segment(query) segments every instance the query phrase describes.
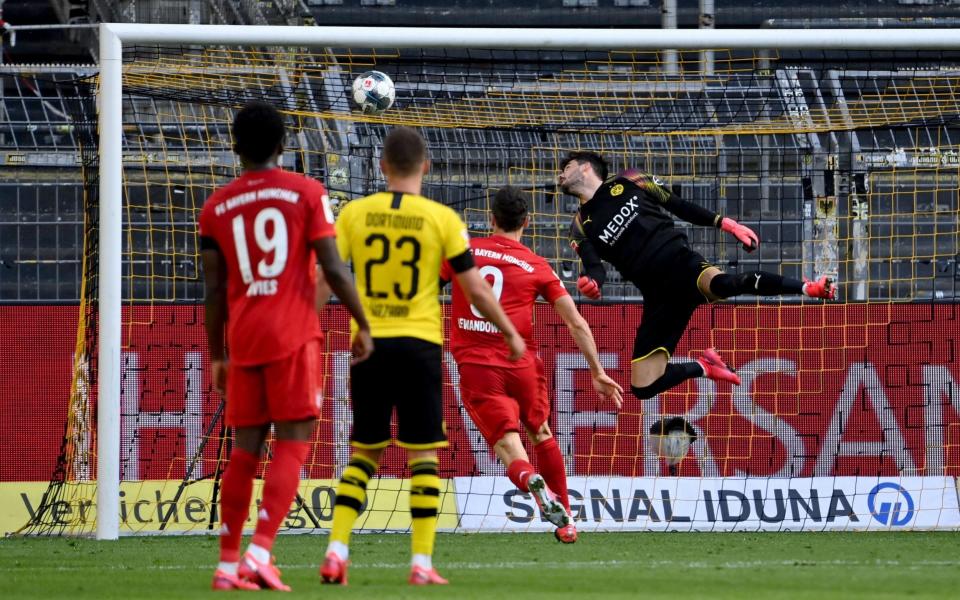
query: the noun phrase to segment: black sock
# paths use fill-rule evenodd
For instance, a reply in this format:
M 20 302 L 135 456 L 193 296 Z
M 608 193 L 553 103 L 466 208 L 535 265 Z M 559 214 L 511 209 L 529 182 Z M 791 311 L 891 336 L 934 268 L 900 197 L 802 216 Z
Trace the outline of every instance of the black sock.
M 742 294 L 767 295 L 802 295 L 803 282 L 792 278 L 784 277 L 778 274 L 767 272 L 755 271 L 738 275 L 733 275 L 722 273 L 714 277 L 710 283 L 710 292 L 720 298 L 727 298 Z
M 697 362 L 689 362 L 685 363 L 668 363 L 663 375 L 648 386 L 642 387 L 631 386 L 631 390 L 636 397 L 640 399 L 648 399 L 679 384 L 687 379 L 704 376 L 704 372 L 702 366 Z

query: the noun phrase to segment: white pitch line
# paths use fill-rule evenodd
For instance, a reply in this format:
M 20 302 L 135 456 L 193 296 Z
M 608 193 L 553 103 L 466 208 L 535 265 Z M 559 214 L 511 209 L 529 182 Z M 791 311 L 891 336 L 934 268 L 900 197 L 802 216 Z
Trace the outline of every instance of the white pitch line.
M 567 561 L 559 562 L 533 561 L 499 562 L 439 562 L 440 568 L 454 570 L 515 569 L 534 567 L 552 569 L 630 566 L 651 568 L 678 567 L 689 569 L 752 569 L 760 567 L 874 567 L 879 566 L 909 568 L 936 567 L 960 567 L 960 561 L 913 561 L 891 560 L 860 561 L 838 560 L 829 561 L 797 559 L 776 561 L 736 561 L 718 562 L 657 560 L 659 561 L 627 560 Z M 105 565 L 94 567 L 85 567 L 70 565 L 60 565 L 53 567 L 31 566 L 27 565 L 6 567 L 12 571 L 45 571 L 68 572 L 95 570 L 122 571 L 193 571 L 213 570 L 215 565 L 147 565 L 139 566 Z M 350 567 L 357 569 L 400 569 L 409 567 L 409 562 L 395 563 L 380 562 L 370 563 L 354 563 Z M 279 564 L 283 569 L 317 569 L 319 564 Z

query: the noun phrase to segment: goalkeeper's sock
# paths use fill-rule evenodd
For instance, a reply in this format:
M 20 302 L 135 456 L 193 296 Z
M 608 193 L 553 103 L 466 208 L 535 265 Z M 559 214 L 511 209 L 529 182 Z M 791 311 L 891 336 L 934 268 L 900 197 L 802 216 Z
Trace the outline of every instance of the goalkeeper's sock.
M 300 473 L 311 445 L 307 441 L 277 440 L 274 445 L 274 455 L 265 478 L 262 501 L 254 534 L 251 542 L 269 552 L 272 548 L 278 529 L 290 510 L 291 504 L 296 495 Z
M 412 459 L 408 463 L 412 473 L 409 502 L 412 521 L 411 527 L 412 533 L 412 554 L 431 556 L 433 552 L 440 502 L 440 483 L 438 475 L 438 462 L 436 457 Z
M 536 472 L 533 466 L 526 460 L 520 459 L 516 459 L 507 466 L 507 474 L 512 483 L 522 492 L 529 493 L 528 483 L 529 477 Z
M 240 547 L 243 527 L 248 515 L 253 488 L 253 483 L 260 457 L 235 446 L 232 451 L 229 462 L 222 478 L 220 498 L 221 510 L 220 561 L 226 563 L 238 563 L 240 558 Z
M 377 463 L 365 456 L 358 454 L 353 454 L 342 474 L 336 492 L 336 498 L 330 536 L 330 547 L 337 541 L 345 547 L 349 545 L 350 538 L 355 521 L 359 515 L 366 498 L 366 489 L 369 481 L 378 468 Z
M 742 294 L 749 294 L 765 296 L 772 295 L 803 295 L 803 282 L 795 279 L 768 272 L 755 271 L 738 275 L 734 275 L 723 273 L 714 276 L 710 282 L 710 293 L 719 298 L 727 298 Z
M 570 507 L 567 484 L 566 470 L 562 455 L 555 438 L 551 437 L 534 446 L 539 473 L 544 477 L 547 484 L 564 506 L 569 514 Z

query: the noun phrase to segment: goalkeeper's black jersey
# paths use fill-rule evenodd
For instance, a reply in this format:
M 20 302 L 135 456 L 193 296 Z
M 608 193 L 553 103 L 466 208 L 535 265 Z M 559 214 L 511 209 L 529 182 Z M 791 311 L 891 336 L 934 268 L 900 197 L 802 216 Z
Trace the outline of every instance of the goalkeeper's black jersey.
M 649 266 L 661 250 L 677 243 L 685 245 L 687 241 L 686 235 L 674 225 L 673 219 L 664 209 L 683 219 L 696 225 L 719 226 L 721 216 L 692 203 L 685 201 L 665 187 L 657 178 L 633 169 L 603 182 L 590 201 L 581 205 L 571 224 L 570 243 L 580 256 L 587 274 L 602 284 L 605 276 L 600 258 L 610 263 L 625 277 L 639 287 L 649 272 Z

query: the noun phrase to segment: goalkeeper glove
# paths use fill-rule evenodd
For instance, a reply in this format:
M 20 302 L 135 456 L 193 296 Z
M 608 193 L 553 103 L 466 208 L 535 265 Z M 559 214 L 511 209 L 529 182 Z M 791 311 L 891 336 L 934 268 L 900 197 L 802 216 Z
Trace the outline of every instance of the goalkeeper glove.
M 721 229 L 725 232 L 729 233 L 736 237 L 746 251 L 751 252 L 755 250 L 759 244 L 759 238 L 751 229 L 738 223 L 734 220 L 730 218 L 723 218 L 721 222 Z
M 599 300 L 601 297 L 601 289 L 596 280 L 585 275 L 582 275 L 577 282 L 578 289 L 582 295 L 594 300 Z

